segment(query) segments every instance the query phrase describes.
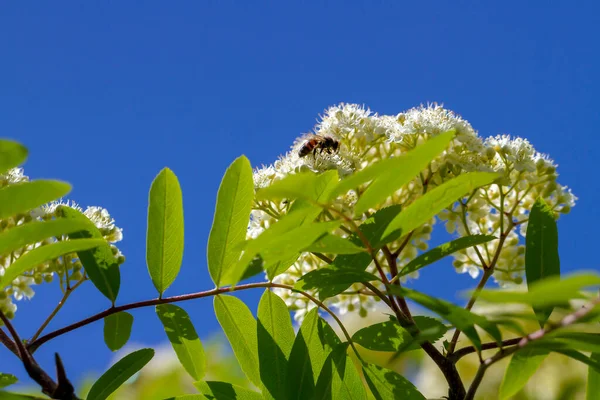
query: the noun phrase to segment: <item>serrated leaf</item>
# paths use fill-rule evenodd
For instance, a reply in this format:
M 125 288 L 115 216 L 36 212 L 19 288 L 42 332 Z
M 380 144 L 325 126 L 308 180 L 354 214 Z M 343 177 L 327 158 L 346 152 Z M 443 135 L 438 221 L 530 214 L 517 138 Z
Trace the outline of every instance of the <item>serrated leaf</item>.
M 234 269 L 241 253 L 237 246 L 245 240 L 251 210 L 254 196 L 254 186 L 252 168 L 248 159 L 244 156 L 240 156 L 230 165 L 226 171 L 219 188 L 214 218 L 208 241 L 207 255 L 208 267 L 210 275 L 217 287 L 229 284 L 236 284 L 243 272 Z
M 528 288 L 531 288 L 534 283 L 546 278 L 560 275 L 560 261 L 558 251 L 558 231 L 553 211 L 542 198 L 538 198 L 533 205 L 529 215 L 526 238 L 525 266 Z M 533 307 L 542 328 L 552 312 L 553 307 Z
M 103 244 L 93 249 L 77 252 L 79 258 L 88 276 L 96 288 L 112 302 L 115 303 L 120 287 L 120 274 L 118 261 L 113 253 L 109 244 L 103 240 Z M 93 222 L 79 211 L 67 206 L 60 206 L 56 211 L 62 218 L 86 225 L 85 229 L 80 231 L 71 233 L 69 236 L 73 239 L 84 239 L 88 238 L 103 239 L 103 235 Z
M 586 392 L 586 400 L 600 400 L 600 371 L 596 371 L 593 367 L 588 367 L 587 389 Z M 590 357 L 593 360 L 600 363 L 600 353 L 592 353 Z
M 129 339 L 134 319 L 132 315 L 126 312 L 120 312 L 108 316 L 104 318 L 104 340 L 108 348 L 112 351 L 118 350 L 124 346 Z
M 294 286 L 294 288 L 302 290 L 312 290 L 316 289 L 321 300 L 337 295 L 345 290 L 354 283 L 363 282 L 378 281 L 379 279 L 374 275 L 365 271 L 358 270 L 347 268 L 336 268 L 331 266 L 319 268 L 304 275 L 300 278 Z
M 209 400 L 260 400 L 264 399 L 261 394 L 226 382 L 207 381 L 205 382 L 194 382 L 194 386 Z
M 18 166 L 24 162 L 27 158 L 28 152 L 26 148 L 21 144 L 17 142 L 9 140 L 3 139 L 0 142 L 0 174 L 4 174 L 6 172 L 10 169 Z
M 262 296 L 258 306 L 258 320 L 257 329 L 258 351 L 261 381 L 263 385 L 263 394 L 265 398 L 282 399 L 288 399 L 288 361 L 295 337 L 293 327 L 290 320 L 290 313 L 284 301 L 278 296 L 267 289 Z
M 326 321 L 319 317 L 317 308 L 316 308 L 307 313 L 297 334 L 291 352 L 288 365 L 289 388 L 290 392 L 289 398 L 297 400 L 310 399 L 314 397 L 316 383 L 326 359 L 331 352 L 333 348 L 341 343 L 338 337 Z
M 34 268 L 50 260 L 55 259 L 66 254 L 72 253 L 83 250 L 87 250 L 101 245 L 107 243 L 102 239 L 79 239 L 54 243 L 36 248 L 26 253 L 20 257 L 4 270 L 4 275 L 0 277 L 0 291 L 12 283 L 12 281 L 24 272 Z
M 149 193 L 148 220 L 146 254 L 146 259 L 149 273 L 153 283 L 160 296 L 173 283 L 179 272 L 182 262 L 184 246 L 184 223 L 182 193 L 177 177 L 170 169 L 164 168 L 156 177 L 152 183 Z
M 189 375 L 198 380 L 203 378 L 206 370 L 206 359 L 203 347 L 189 316 L 185 310 L 173 304 L 156 305 L 156 312 L 163 325 L 168 338 L 180 362 Z
M 317 381 L 316 388 L 315 400 L 361 400 L 366 398 L 366 392 L 360 376 L 352 361 L 347 355 L 347 343 L 343 343 L 335 348 L 329 355 L 325 362 Z
M 488 302 L 499 303 L 515 303 L 528 304 L 539 308 L 565 305 L 571 300 L 575 299 L 586 298 L 581 292 L 584 288 L 600 286 L 600 275 L 593 273 L 580 273 L 567 276 L 562 279 L 557 276 L 550 277 L 536 282 L 532 284 L 528 292 L 500 289 L 488 289 L 482 290 L 479 294 L 479 298 Z
M 337 170 L 330 170 L 320 174 L 316 174 L 311 172 L 303 172 L 296 174 L 291 174 L 265 188 L 258 190 L 256 196 L 257 200 L 279 200 L 286 199 L 290 200 L 299 199 L 305 200 L 314 203 L 324 202 L 328 199 L 332 189 L 339 180 Z
M 435 158 L 447 147 L 454 137 L 455 131 L 453 130 L 439 135 L 430 139 L 423 144 L 418 146 L 414 149 L 395 158 L 391 158 L 396 162 L 374 179 L 374 180 L 361 195 L 354 208 L 355 215 L 360 215 L 370 209 L 375 207 L 385 201 L 391 195 L 413 179 Z
M 493 236 L 487 235 L 472 235 L 459 238 L 450 242 L 443 244 L 420 255 L 408 263 L 398 274 L 401 277 L 407 275 L 433 263 L 457 251 L 488 242 L 497 238 Z
M 28 244 L 36 243 L 52 237 L 56 237 L 83 230 L 89 225 L 84 222 L 60 218 L 55 220 L 43 221 L 34 221 L 10 228 L 0 233 L 0 254 L 7 254 L 13 251 L 21 248 Z
M 547 351 L 539 349 L 526 347 L 513 355 L 505 373 L 499 392 L 499 396 L 500 400 L 508 399 L 517 394 L 522 389 L 537 370 L 543 361 L 548 355 Z
M 149 348 L 145 348 L 133 352 L 124 357 L 116 363 L 97 380 L 92 386 L 86 400 L 104 400 L 147 364 L 154 357 L 154 350 Z
M 17 377 L 11 374 L 4 373 L 0 373 L 0 388 L 3 388 L 11 385 L 17 382 L 19 382 L 18 381 Z M 0 147 L 0 151 L 2 151 L 1 145 Z
M 389 223 L 383 235 L 384 241 L 394 237 L 400 232 L 401 236 L 407 234 L 414 229 L 427 222 L 433 217 L 462 197 L 470 193 L 477 188 L 483 186 L 490 184 L 500 176 L 496 173 L 480 172 L 472 172 L 463 174 L 444 183 L 428 192 L 411 204 Z
M 410 381 L 393 371 L 371 364 L 367 364 L 363 369 L 364 377 L 376 400 L 394 400 L 398 399 L 409 400 L 425 400 L 425 398 Z
M 27 212 L 35 208 L 64 196 L 71 191 L 71 187 L 68 183 L 52 180 L 38 180 L 34 181 L 13 184 L 0 189 L 0 219 L 3 219 Z
M 301 250 L 304 252 L 312 252 L 330 254 L 354 254 L 368 251 L 365 248 L 358 246 L 349 240 L 332 234 L 325 234 L 325 235 L 307 247 Z
M 222 295 L 217 295 L 214 300 L 215 314 L 224 332 L 227 337 L 241 368 L 250 381 L 258 387 L 262 386 L 261 381 L 258 352 L 257 323 L 248 307 L 240 300 L 232 296 Z
M 409 298 L 441 316 L 466 335 L 477 349 L 481 350 L 481 340 L 475 328 L 475 325 L 479 326 L 493 337 L 499 344 L 502 340 L 502 336 L 496 324 L 482 316 L 443 300 L 426 295 L 416 291 L 395 286 L 387 286 L 389 292 Z

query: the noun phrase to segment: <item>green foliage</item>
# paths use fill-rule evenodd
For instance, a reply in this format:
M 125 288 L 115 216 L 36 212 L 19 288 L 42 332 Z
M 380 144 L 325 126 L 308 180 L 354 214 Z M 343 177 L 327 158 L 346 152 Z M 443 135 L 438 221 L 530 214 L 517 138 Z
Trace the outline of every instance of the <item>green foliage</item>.
M 425 143 L 406 153 L 398 157 L 391 159 L 392 161 L 386 170 L 382 170 L 364 192 L 355 206 L 354 211 L 355 215 L 359 215 L 372 208 L 380 204 L 387 198 L 403 186 L 409 182 L 425 168 L 437 156 L 446 148 L 454 137 L 455 131 L 450 131 L 430 139 Z M 373 164 L 362 171 L 371 168 L 377 168 L 377 164 Z
M 256 200 L 279 200 L 286 199 L 291 200 L 300 199 L 308 201 L 310 203 L 323 203 L 328 200 L 334 187 L 338 181 L 338 176 L 337 171 L 328 171 L 321 174 L 315 174 L 311 172 L 304 172 L 291 175 L 269 186 L 258 191 L 256 195 Z
M 308 252 L 334 254 L 354 254 L 364 252 L 366 251 L 366 249 L 355 244 L 351 241 L 331 234 L 325 234 L 325 235 L 301 251 Z
M 451 254 L 464 249 L 481 244 L 486 243 L 497 238 L 493 236 L 487 235 L 471 235 L 459 238 L 434 248 L 420 255 L 407 264 L 398 274 L 400 277 L 405 276 L 429 265 Z
M 374 275 L 364 271 L 347 267 L 339 267 L 335 262 L 328 267 L 312 271 L 304 275 L 293 287 L 300 290 L 316 290 L 321 300 L 337 295 L 345 290 L 354 283 L 361 282 L 365 282 L 378 281 L 379 279 Z M 368 255 L 359 255 L 353 258 L 347 257 L 356 263 L 365 258 L 370 259 Z
M 549 352 L 534 348 L 525 348 L 513 355 L 505 373 L 499 393 L 500 400 L 509 399 L 516 395 L 525 385 L 530 378 L 537 370 L 546 357 Z
M 148 221 L 146 255 L 147 265 L 153 284 L 161 296 L 168 287 L 172 284 L 179 272 L 183 256 L 184 236 L 184 228 L 182 194 L 177 177 L 170 169 L 164 168 L 156 177 L 152 183 L 149 194 Z
M 134 319 L 132 315 L 126 312 L 121 312 L 104 317 L 104 340 L 108 348 L 112 351 L 117 351 L 125 345 L 129 339 L 131 332 Z
M 390 222 L 383 234 L 384 238 L 394 238 L 394 234 L 399 232 L 403 235 L 408 233 L 419 226 L 427 222 L 433 217 L 462 197 L 472 192 L 478 187 L 488 185 L 498 178 L 498 175 L 494 173 L 478 172 L 473 172 L 461 175 L 442 184 L 436 187 L 415 201 L 405 210 L 404 210 Z
M 96 381 L 88 393 L 87 400 L 104 400 L 136 373 L 144 367 L 154 356 L 154 349 L 145 348 L 133 352 L 124 357 L 116 363 Z
M 212 400 L 261 400 L 265 398 L 261 394 L 229 383 L 210 381 L 204 382 L 195 382 L 194 385 L 207 399 Z
M 204 377 L 206 368 L 206 361 L 203 347 L 189 316 L 184 309 L 172 304 L 161 304 L 156 307 L 156 312 L 163 325 L 168 338 L 180 362 L 188 373 L 196 380 L 200 380 Z
M 545 278 L 560 275 L 560 263 L 558 251 L 558 233 L 554 213 L 551 208 L 543 199 L 538 198 L 531 209 L 527 228 L 525 260 L 527 283 L 531 291 L 535 283 Z M 542 327 L 549 317 L 552 312 L 553 307 L 539 307 L 533 306 L 534 310 Z
M 595 369 L 590 366 L 588 369 L 587 390 L 586 400 L 600 400 L 600 371 L 596 371 Z M 600 362 L 600 353 L 592 353 L 590 358 L 595 361 Z
M 49 260 L 55 259 L 63 255 L 89 249 L 100 246 L 106 243 L 103 239 L 79 239 L 53 243 L 40 247 L 34 249 L 26 253 L 13 262 L 11 266 L 4 271 L 4 275 L 0 277 L 0 290 L 5 288 L 17 277 L 26 271 L 36 267 Z
M 50 180 L 39 180 L 35 181 L 19 183 L 0 188 L 0 219 L 3 219 L 27 212 L 59 198 L 70 192 L 71 188 L 69 184 L 63 182 Z
M 238 282 L 244 271 L 235 268 L 242 250 L 238 248 L 239 244 L 245 240 L 248 221 L 253 202 L 254 186 L 252 175 L 252 170 L 249 160 L 242 155 L 230 165 L 225 174 L 219 188 L 213 224 L 209 236 L 207 251 L 207 258 L 209 271 L 212 278 L 217 287 Z
M 13 375 L 12 374 L 0 373 L 0 388 L 3 388 L 11 385 L 18 382 L 18 379 Z M 1 146 L 0 148 L 0 152 L 2 150 Z M 0 143 L 1 145 L 1 140 Z
M 120 287 L 120 277 L 119 264 L 109 244 L 105 240 L 102 244 L 91 250 L 78 251 L 77 254 L 88 276 L 92 282 L 101 293 L 114 303 L 116 300 Z M 82 239 L 86 238 L 103 239 L 103 235 L 95 225 L 84 215 L 76 209 L 69 207 L 62 206 L 56 211 L 64 218 L 82 224 L 86 225 L 84 229 L 73 233 L 69 236 L 74 239 Z
M 382 367 L 371 364 L 366 364 L 363 368 L 364 377 L 376 400 L 393 400 L 397 399 L 414 400 L 425 400 L 425 398 L 414 386 L 410 381 L 395 372 Z
M 3 174 L 10 169 L 18 166 L 26 160 L 28 153 L 27 149 L 19 143 L 10 140 L 2 139 L 0 141 L 0 174 Z
M 360 376 L 351 359 L 347 354 L 348 345 L 345 343 L 336 346 L 327 358 L 321 370 L 316 386 L 314 399 L 319 400 L 360 400 L 366 398 L 366 392 Z

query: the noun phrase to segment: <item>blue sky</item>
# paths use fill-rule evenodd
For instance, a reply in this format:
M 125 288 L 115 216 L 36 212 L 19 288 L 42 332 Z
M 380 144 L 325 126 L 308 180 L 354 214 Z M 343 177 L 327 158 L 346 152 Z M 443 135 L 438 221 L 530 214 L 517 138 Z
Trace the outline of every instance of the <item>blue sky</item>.
M 231 1 L 181 2 L 78 2 L 42 3 L 5 2 L 0 13 L 0 136 L 19 140 L 31 149 L 25 172 L 33 178 L 59 178 L 74 184 L 70 198 L 84 205 L 106 206 L 126 235 L 120 247 L 128 260 L 122 268 L 121 304 L 156 296 L 145 266 L 145 242 L 147 195 L 153 176 L 166 165 L 177 173 L 183 190 L 186 221 L 185 255 L 181 275 L 166 294 L 171 295 L 213 288 L 206 267 L 205 249 L 219 183 L 227 164 L 243 153 L 256 165 L 272 162 L 289 147 L 295 137 L 313 127 L 316 118 L 326 107 L 342 102 L 364 103 L 376 112 L 393 114 L 426 102 L 439 101 L 469 120 L 482 136 L 508 133 L 528 138 L 538 150 L 548 153 L 559 163 L 559 182 L 569 185 L 580 199 L 572 213 L 559 221 L 560 247 L 563 270 L 579 268 L 598 269 L 597 262 L 586 254 L 594 247 L 600 195 L 596 184 L 600 118 L 599 47 L 600 6 L 591 1 L 567 2 L 512 2 L 472 4 L 465 2 L 317 2 L 243 4 Z M 58 350 L 75 381 L 87 371 L 101 373 L 112 355 L 102 342 L 102 323 L 97 323 L 48 343 L 35 354 L 50 372 L 53 352 Z M 424 272 L 413 287 L 462 302 L 457 293 L 476 284 L 466 275 L 457 275 L 447 262 Z M 20 302 L 15 324 L 24 337 L 29 337 L 60 298 L 57 285 L 44 285 L 30 302 Z M 54 329 L 106 308 L 110 304 L 89 285 L 75 294 L 49 328 Z M 136 310 L 132 340 L 154 346 L 166 338 L 153 309 Z M 218 330 L 210 299 L 185 304 L 202 338 Z M 11 372 L 25 378 L 25 373 L 9 352 L 0 348 L 0 372 Z M 254 308 L 261 291 L 239 295 Z

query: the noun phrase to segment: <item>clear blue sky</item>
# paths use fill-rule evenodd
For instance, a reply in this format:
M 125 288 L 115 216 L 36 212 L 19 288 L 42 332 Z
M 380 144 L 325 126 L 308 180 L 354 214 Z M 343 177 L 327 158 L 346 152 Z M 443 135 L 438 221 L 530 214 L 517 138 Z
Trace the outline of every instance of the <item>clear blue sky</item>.
M 595 2 L 506 2 L 482 5 L 453 2 L 322 2 L 324 6 L 277 4 L 254 6 L 231 1 L 139 2 L 49 2 L 43 3 L 4 2 L 0 11 L 0 135 L 19 140 L 31 149 L 25 173 L 35 178 L 60 178 L 75 185 L 70 197 L 83 205 L 102 205 L 110 211 L 126 234 L 120 247 L 128 259 L 122 270 L 121 304 L 155 296 L 145 265 L 145 244 L 147 191 L 155 174 L 166 165 L 178 174 L 183 190 L 186 221 L 185 255 L 181 275 L 166 294 L 171 295 L 212 288 L 205 262 L 205 250 L 218 185 L 226 166 L 244 152 L 255 165 L 272 162 L 298 135 L 311 129 L 319 112 L 338 102 L 363 103 L 380 113 L 396 113 L 425 102 L 438 101 L 461 114 L 484 136 L 506 133 L 527 137 L 539 150 L 550 154 L 559 163 L 560 182 L 569 185 L 580 199 L 572 213 L 560 220 L 560 247 L 563 269 L 598 268 L 596 259 L 586 255 L 595 252 L 600 196 L 597 186 L 600 114 L 599 47 L 600 6 Z M 101 322 L 59 338 L 41 348 L 37 358 L 50 372 L 53 351 L 60 351 L 68 371 L 76 381 L 85 370 L 100 372 L 112 356 L 103 344 Z M 457 291 L 475 285 L 468 275 L 457 275 L 447 263 L 425 272 L 414 287 L 458 301 Z M 16 323 L 23 336 L 28 338 L 58 300 L 58 286 L 44 285 L 31 302 L 20 302 Z M 107 301 L 88 286 L 76 293 L 49 328 L 57 328 L 108 307 Z M 152 308 L 136 311 L 132 340 L 152 345 L 166 339 Z M 202 338 L 218 330 L 210 299 L 185 304 Z M 25 373 L 9 352 L 0 348 L 0 372 Z M 259 292 L 242 294 L 254 307 Z

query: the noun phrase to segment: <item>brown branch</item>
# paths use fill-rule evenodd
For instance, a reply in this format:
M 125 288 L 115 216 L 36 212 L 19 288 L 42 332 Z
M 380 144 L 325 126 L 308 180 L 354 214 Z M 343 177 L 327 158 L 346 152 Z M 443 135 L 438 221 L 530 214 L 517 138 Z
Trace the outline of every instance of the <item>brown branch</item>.
M 502 341 L 500 346 L 497 342 L 491 342 L 485 343 L 481 345 L 481 350 L 487 350 L 510 346 L 518 344 L 522 337 L 517 338 L 509 339 Z M 470 354 L 477 352 L 477 349 L 473 346 L 470 346 L 457 350 L 447 357 L 455 363 L 459 361 L 463 357 Z
M 19 357 L 18 349 L 17 348 L 14 342 L 8 337 L 4 331 L 0 328 L 0 343 L 1 343 L 9 350 L 18 357 Z

